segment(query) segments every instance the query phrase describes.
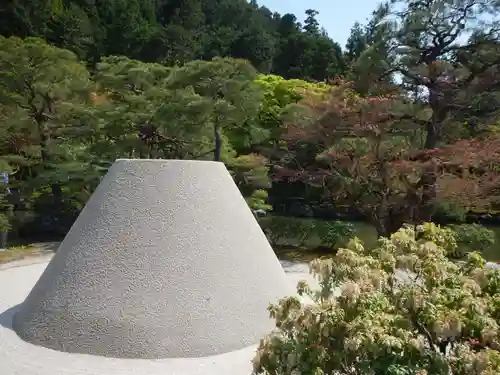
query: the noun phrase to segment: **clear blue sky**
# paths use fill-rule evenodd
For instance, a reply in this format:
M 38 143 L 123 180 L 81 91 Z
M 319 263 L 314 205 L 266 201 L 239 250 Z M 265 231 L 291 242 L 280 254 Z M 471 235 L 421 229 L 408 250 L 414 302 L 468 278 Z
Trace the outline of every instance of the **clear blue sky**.
M 380 0 L 343 0 L 339 1 L 329 0 L 259 0 L 259 5 L 265 6 L 272 11 L 276 11 L 282 14 L 289 13 L 295 14 L 300 22 L 303 22 L 305 11 L 307 9 L 316 9 L 319 13 L 317 18 L 321 26 L 325 28 L 332 39 L 340 44 L 344 48 L 351 28 L 355 21 L 365 23 L 380 2 Z

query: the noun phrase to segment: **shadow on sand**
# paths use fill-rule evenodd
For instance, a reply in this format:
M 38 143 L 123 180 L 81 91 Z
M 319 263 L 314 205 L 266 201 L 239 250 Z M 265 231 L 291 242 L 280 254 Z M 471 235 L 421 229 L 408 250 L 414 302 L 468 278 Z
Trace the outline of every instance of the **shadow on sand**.
M 12 326 L 14 316 L 21 306 L 21 304 L 12 307 L 0 313 L 0 326 L 2 326 L 8 329 L 13 330 L 13 324 Z

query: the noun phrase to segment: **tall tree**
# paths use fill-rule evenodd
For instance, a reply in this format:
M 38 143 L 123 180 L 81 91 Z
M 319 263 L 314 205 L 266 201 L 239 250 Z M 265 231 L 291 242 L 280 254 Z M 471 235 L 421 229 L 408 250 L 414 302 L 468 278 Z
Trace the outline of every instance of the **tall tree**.
M 14 35 L 19 37 L 34 36 L 40 36 L 45 34 L 47 30 L 47 25 L 53 15 L 58 14 L 63 11 L 63 2 L 60 0 L 11 0 L 0 3 L 0 29 L 1 35 L 8 36 Z
M 213 159 L 220 162 L 224 148 L 224 137 L 236 129 L 251 125 L 250 119 L 256 116 L 259 106 L 259 98 L 261 91 L 259 87 L 254 81 L 257 72 L 247 61 L 224 58 L 217 58 L 210 62 L 198 61 L 190 62 L 178 70 L 169 82 L 169 86 L 173 89 L 192 87 L 194 92 L 207 100 L 212 109 L 210 113 L 210 123 L 213 130 L 214 148 Z
M 264 73 L 269 73 L 272 68 L 273 57 L 276 53 L 277 41 L 269 16 L 264 10 L 262 11 L 258 8 L 256 12 L 255 8 L 248 8 L 246 19 L 242 26 L 237 39 L 233 42 L 231 50 L 231 57 L 240 58 L 249 60 L 255 68 Z
M 362 28 L 360 24 L 355 25 L 351 31 L 351 35 L 348 41 L 346 55 L 350 65 L 347 77 L 353 83 L 356 90 L 363 95 L 371 95 L 387 93 L 393 91 L 394 87 L 393 76 L 387 73 L 387 64 L 392 61 L 390 55 L 390 48 L 393 35 L 393 29 L 391 23 L 383 22 L 384 18 L 388 16 L 390 9 L 387 4 L 382 4 L 372 13 L 372 17 L 367 25 Z
M 203 36 L 205 33 L 205 17 L 201 0 L 193 0 L 183 1 L 169 0 L 167 1 L 161 1 L 157 9 L 157 16 L 162 25 L 163 35 L 165 42 L 163 54 L 165 62 L 172 64 L 182 64 L 188 61 L 201 57 L 203 46 Z
M 99 17 L 99 21 L 103 28 L 105 35 L 103 41 L 105 45 L 105 49 L 104 53 L 107 55 L 118 55 L 118 54 L 136 57 L 140 56 L 143 47 L 151 37 L 155 31 L 157 26 L 155 16 L 153 2 L 149 0 L 117 0 L 112 2 L 96 2 L 96 7 Z
M 301 74 L 302 78 L 317 81 L 322 81 L 324 82 L 344 75 L 346 70 L 346 65 L 343 57 L 343 53 L 340 44 L 333 42 L 327 35 L 312 36 L 314 37 L 305 36 L 306 40 L 313 38 L 307 44 L 308 48 L 304 51 L 302 72 Z
M 346 68 L 340 45 L 332 41 L 325 33 L 321 33 L 315 17 L 319 12 L 312 10 L 308 10 L 308 15 L 309 19 L 306 23 L 307 30 L 301 33 L 300 26 L 294 15 L 284 15 L 280 20 L 278 27 L 278 32 L 280 35 L 280 42 L 277 54 L 274 60 L 274 67 L 273 72 L 287 78 L 300 78 L 318 81 L 325 81 L 333 77 L 343 75 Z
M 2 139 L 4 160 L 8 160 L 16 172 L 12 180 L 28 179 L 31 184 L 24 184 L 25 189 L 29 185 L 40 193 L 49 188 L 45 207 L 49 207 L 54 217 L 66 214 L 64 201 L 67 197 L 62 188 L 78 182 L 90 175 L 91 167 L 83 161 L 89 161 L 84 147 L 72 147 L 85 129 L 74 118 L 89 101 L 92 84 L 87 68 L 79 62 L 77 56 L 72 52 L 49 45 L 45 41 L 35 38 L 22 39 L 15 37 L 6 38 L 0 37 L 0 111 L 7 115 L 2 123 L 3 129 L 8 130 Z
M 396 18 L 396 29 L 393 41 L 393 60 L 388 61 L 390 70 L 403 76 L 406 81 L 424 93 L 431 110 L 431 115 L 423 124 L 426 131 L 426 148 L 433 148 L 441 144 L 444 138 L 446 124 L 456 109 L 467 105 L 470 90 L 476 85 L 481 84 L 485 90 L 499 84 L 499 78 L 494 74 L 500 66 L 500 58 L 498 53 L 491 53 L 492 49 L 497 49 L 500 36 L 500 3 L 489 0 L 462 0 L 458 1 L 440 0 L 433 0 L 429 2 L 403 1 L 397 3 L 401 10 L 393 11 Z M 467 37 L 473 35 L 468 41 Z
M 315 35 L 318 35 L 320 32 L 320 28 L 319 23 L 316 18 L 316 16 L 320 13 L 316 10 L 312 9 L 308 9 L 305 11 L 306 17 L 304 23 L 303 29 L 308 33 Z
M 79 58 L 83 60 L 92 58 L 92 47 L 95 43 L 93 25 L 86 12 L 77 5 L 72 3 L 60 12 L 54 15 L 48 24 L 47 39 L 50 43 L 54 44 L 61 48 L 68 49 L 74 52 Z
M 410 119 L 421 128 L 424 139 L 423 146 L 427 151 L 442 147 L 454 139 L 450 135 L 455 123 L 454 117 L 458 110 L 469 107 L 479 86 L 483 90 L 489 90 L 499 85 L 499 76 L 493 73 L 498 71 L 500 61 L 498 53 L 491 52 L 498 47 L 499 35 L 499 2 L 487 0 L 462 0 L 458 1 L 436 0 L 425 2 L 409 0 L 395 2 L 390 10 L 382 9 L 387 15 L 377 24 L 386 26 L 389 31 L 389 52 L 384 60 L 385 72 L 382 76 L 397 78 L 401 81 L 401 88 L 406 91 L 407 99 L 415 104 L 412 108 L 421 107 L 421 111 L 411 111 L 403 115 L 401 119 Z M 430 221 L 435 211 L 439 174 L 436 170 L 429 169 L 416 184 L 425 186 L 422 195 L 419 216 L 425 221 Z
M 346 48 L 346 58 L 348 62 L 352 62 L 358 59 L 367 46 L 367 39 L 365 31 L 359 22 L 355 22 L 355 23 L 351 29 L 345 48 Z
M 175 70 L 160 64 L 142 62 L 124 57 L 106 57 L 97 65 L 96 78 L 102 100 L 90 111 L 89 115 L 93 128 L 92 151 L 103 159 L 110 161 L 120 157 L 137 158 L 160 158 L 195 159 L 212 150 L 212 144 L 204 139 L 212 135 L 209 125 L 210 103 L 187 86 L 172 90 L 169 86 L 169 80 L 177 77 Z
M 27 38 L 23 40 L 16 37 L 6 38 L 0 36 L 0 78 L 2 105 L 10 110 L 22 111 L 23 115 L 9 120 L 17 121 L 18 130 L 38 140 L 39 152 L 37 156 L 42 163 L 49 163 L 53 157 L 54 144 L 59 143 L 65 128 L 65 117 L 72 102 L 78 103 L 89 99 L 91 85 L 90 76 L 86 68 L 78 60 L 75 54 L 69 51 L 48 45 L 42 40 L 35 38 Z

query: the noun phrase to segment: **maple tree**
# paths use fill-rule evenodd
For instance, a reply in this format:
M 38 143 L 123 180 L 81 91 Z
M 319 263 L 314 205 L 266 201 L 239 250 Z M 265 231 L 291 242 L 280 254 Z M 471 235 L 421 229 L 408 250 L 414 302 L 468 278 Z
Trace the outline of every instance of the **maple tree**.
M 287 146 L 274 168 L 274 178 L 283 181 L 299 181 L 322 188 L 326 199 L 355 209 L 376 226 L 379 235 L 386 236 L 396 231 L 405 223 L 417 223 L 431 220 L 435 202 L 444 198 L 457 200 L 466 207 L 488 207 L 497 200 L 500 174 L 496 163 L 500 160 L 500 140 L 494 137 L 479 139 L 463 140 L 438 148 L 427 149 L 422 147 L 423 132 L 405 113 L 409 107 L 404 98 L 397 95 L 373 97 L 361 97 L 354 92 L 348 83 L 340 82 L 331 91 L 328 100 L 320 101 L 304 98 L 299 109 L 287 125 L 284 136 Z

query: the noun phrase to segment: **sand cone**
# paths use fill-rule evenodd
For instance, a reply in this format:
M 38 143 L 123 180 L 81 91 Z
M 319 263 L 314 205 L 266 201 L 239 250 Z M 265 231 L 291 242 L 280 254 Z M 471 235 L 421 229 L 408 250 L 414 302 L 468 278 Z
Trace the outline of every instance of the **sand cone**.
M 268 315 L 267 304 L 295 292 L 266 238 L 224 165 L 216 162 L 160 160 L 117 160 L 103 179 L 60 246 L 57 252 L 15 316 L 13 326 L 18 335 L 28 342 L 61 351 L 122 358 L 163 358 L 208 356 L 240 349 L 254 344 L 274 326 Z

